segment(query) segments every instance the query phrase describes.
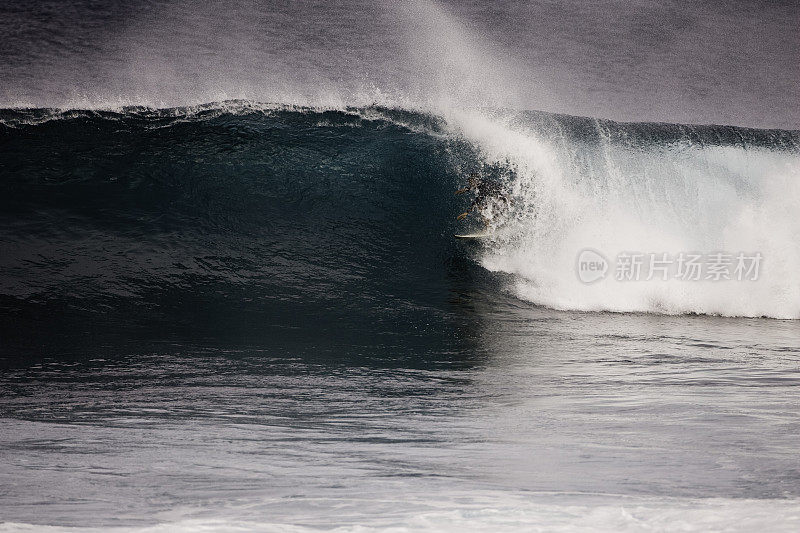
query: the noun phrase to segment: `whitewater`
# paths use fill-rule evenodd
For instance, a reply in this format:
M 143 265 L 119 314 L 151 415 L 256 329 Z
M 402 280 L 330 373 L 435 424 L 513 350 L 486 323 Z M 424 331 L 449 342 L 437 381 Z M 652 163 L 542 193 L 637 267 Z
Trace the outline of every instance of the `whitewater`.
M 562 310 L 692 313 L 800 319 L 800 279 L 793 274 L 800 265 L 796 246 L 800 233 L 796 211 L 800 196 L 800 156 L 796 132 L 738 130 L 734 128 L 615 123 L 595 120 L 568 120 L 545 117 L 537 120 L 513 114 L 498 118 L 460 114 L 455 117 L 458 131 L 475 142 L 491 163 L 509 165 L 515 172 L 508 185 L 519 207 L 481 259 L 486 268 L 518 275 L 512 290 L 523 299 Z M 626 251 L 675 254 L 696 251 L 760 252 L 766 259 L 761 278 L 752 283 L 731 284 L 703 278 L 693 283 L 657 279 L 646 282 L 581 284 L 574 266 L 581 251 L 589 247 L 612 257 Z

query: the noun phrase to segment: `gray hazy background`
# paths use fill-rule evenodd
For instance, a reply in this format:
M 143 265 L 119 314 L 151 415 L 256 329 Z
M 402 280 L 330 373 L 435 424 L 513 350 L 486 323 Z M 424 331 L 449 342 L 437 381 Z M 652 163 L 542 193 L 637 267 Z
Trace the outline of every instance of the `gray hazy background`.
M 800 128 L 798 104 L 800 73 L 800 7 L 797 2 L 553 1 L 441 1 L 369 2 L 360 0 L 279 2 L 235 0 L 197 3 L 178 0 L 148 0 L 137 2 L 61 1 L 4 2 L 0 7 L 0 106 L 102 107 L 135 104 L 155 106 L 188 105 L 231 98 L 305 105 L 363 105 L 373 103 L 419 107 L 446 105 L 526 108 L 624 120 L 723 124 L 792 129 Z

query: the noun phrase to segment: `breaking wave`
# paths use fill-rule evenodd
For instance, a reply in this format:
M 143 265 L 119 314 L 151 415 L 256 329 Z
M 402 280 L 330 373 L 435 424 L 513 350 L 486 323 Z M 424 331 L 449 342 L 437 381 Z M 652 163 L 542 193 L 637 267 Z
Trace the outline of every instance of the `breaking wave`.
M 535 112 L 449 110 L 438 113 L 377 107 L 313 109 L 234 101 L 187 108 L 161 109 L 130 107 L 109 111 L 10 109 L 0 111 L 0 157 L 5 193 L 0 200 L 0 302 L 6 339 L 32 339 L 42 331 L 140 335 L 145 331 L 242 335 L 256 333 L 292 343 L 324 338 L 391 338 L 444 334 L 455 296 L 468 289 L 513 297 L 562 310 L 713 314 L 800 319 L 800 218 L 800 133 L 789 131 L 664 124 L 628 124 Z M 612 268 L 600 282 L 583 284 L 576 272 L 576 257 L 588 247 L 610 261 L 624 253 L 757 253 L 764 257 L 757 280 L 618 280 Z M 503 182 L 514 201 L 511 210 L 492 219 L 493 237 L 468 246 L 451 238 L 463 226 L 454 219 L 466 201 L 452 193 L 471 171 Z

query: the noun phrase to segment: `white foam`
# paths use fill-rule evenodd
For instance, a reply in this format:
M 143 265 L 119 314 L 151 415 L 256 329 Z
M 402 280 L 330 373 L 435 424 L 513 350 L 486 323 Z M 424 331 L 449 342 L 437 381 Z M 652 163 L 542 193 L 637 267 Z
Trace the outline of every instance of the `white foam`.
M 712 499 L 693 499 L 625 497 L 572 497 L 573 501 L 564 501 L 564 496 L 517 493 L 486 492 L 478 494 L 455 494 L 443 499 L 430 494 L 425 500 L 417 496 L 387 500 L 302 500 L 296 516 L 287 516 L 283 513 L 258 515 L 250 505 L 242 509 L 239 517 L 219 515 L 209 508 L 202 511 L 206 518 L 188 518 L 142 526 L 116 527 L 68 527 L 7 522 L 0 524 L 0 533 L 40 532 L 45 533 L 61 533 L 109 531 L 119 533 L 203 532 L 234 533 L 254 531 L 265 532 L 310 532 L 322 530 L 340 532 L 501 532 L 529 531 L 568 532 L 730 532 L 770 531 L 774 533 L 795 532 L 800 528 L 800 500 Z M 231 515 L 230 507 L 219 512 Z
M 576 144 L 556 131 L 524 126 L 509 114 L 490 116 L 482 113 L 446 110 L 446 117 L 456 131 L 479 146 L 488 162 L 509 163 L 517 170 L 512 187 L 516 205 L 514 217 L 484 254 L 481 261 L 488 269 L 516 274 L 515 294 L 533 302 L 558 309 L 709 314 L 800 319 L 800 217 L 796 216 L 800 198 L 800 156 L 799 152 L 741 145 L 701 145 L 686 140 L 666 145 L 614 142 L 598 122 L 601 143 Z M 621 252 L 661 253 L 700 252 L 760 253 L 764 256 L 757 281 L 658 281 L 620 282 L 610 277 L 590 286 L 579 281 L 575 269 L 576 258 L 584 248 L 593 248 L 612 260 Z

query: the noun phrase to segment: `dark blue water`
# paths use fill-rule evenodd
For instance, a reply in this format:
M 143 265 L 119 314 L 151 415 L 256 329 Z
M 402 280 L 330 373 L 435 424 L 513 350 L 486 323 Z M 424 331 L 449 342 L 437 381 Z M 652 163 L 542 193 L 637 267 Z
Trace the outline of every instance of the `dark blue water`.
M 364 119 L 354 113 L 285 111 L 222 113 L 215 108 L 189 115 L 167 112 L 81 113 L 34 125 L 4 128 L 5 194 L 3 200 L 3 277 L 4 333 L 9 342 L 40 344 L 39 324 L 79 349 L 104 342 L 210 338 L 267 340 L 278 351 L 350 347 L 361 344 L 384 346 L 388 353 L 408 353 L 414 343 L 447 345 L 446 337 L 459 323 L 450 317 L 454 299 L 470 272 L 467 250 L 451 239 L 456 198 L 451 194 L 459 180 L 451 158 L 462 157 L 461 164 L 475 164 L 475 155 L 465 145 L 414 132 L 384 118 Z

